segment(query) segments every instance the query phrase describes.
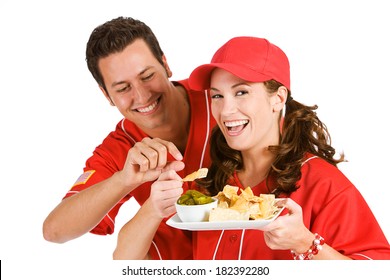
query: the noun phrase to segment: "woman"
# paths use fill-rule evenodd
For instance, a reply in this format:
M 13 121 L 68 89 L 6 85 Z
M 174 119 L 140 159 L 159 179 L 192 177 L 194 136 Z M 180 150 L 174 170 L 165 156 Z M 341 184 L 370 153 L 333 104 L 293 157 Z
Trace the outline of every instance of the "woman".
M 194 70 L 189 79 L 191 87 L 198 90 L 209 90 L 212 100 L 212 113 L 218 124 L 211 137 L 211 156 L 213 163 L 206 178 L 198 181 L 199 185 L 205 188 L 210 195 L 216 195 L 227 184 L 237 186 L 244 190 L 249 185 L 256 196 L 262 193 L 273 193 L 278 197 L 285 198 L 283 202 L 286 208 L 282 215 L 262 230 L 194 231 L 194 259 L 390 259 L 390 246 L 380 227 L 364 199 L 356 188 L 337 168 L 337 164 L 343 161 L 343 155 L 335 159 L 335 150 L 330 144 L 330 138 L 327 129 L 314 112 L 316 106 L 308 107 L 291 98 L 289 60 L 282 50 L 265 39 L 250 37 L 238 37 L 230 40 L 215 53 L 210 64 L 200 66 Z

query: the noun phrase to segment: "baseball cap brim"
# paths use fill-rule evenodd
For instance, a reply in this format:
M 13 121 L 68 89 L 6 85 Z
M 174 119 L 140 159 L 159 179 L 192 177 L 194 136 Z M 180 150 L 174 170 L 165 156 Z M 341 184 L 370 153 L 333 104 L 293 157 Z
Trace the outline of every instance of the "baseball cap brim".
M 189 86 L 194 90 L 202 91 L 210 88 L 210 81 L 211 75 L 214 69 L 219 68 L 223 69 L 244 80 L 250 82 L 262 82 L 273 79 L 269 76 L 251 69 L 247 66 L 228 63 L 211 63 L 202 65 L 194 69 L 189 78 Z

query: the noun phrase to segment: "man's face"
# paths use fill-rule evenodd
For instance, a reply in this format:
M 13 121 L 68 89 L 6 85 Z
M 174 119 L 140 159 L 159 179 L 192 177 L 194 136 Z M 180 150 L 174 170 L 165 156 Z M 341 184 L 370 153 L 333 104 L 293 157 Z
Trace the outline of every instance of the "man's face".
M 159 63 L 143 40 L 138 39 L 125 48 L 122 52 L 112 54 L 105 58 L 99 60 L 99 67 L 104 80 L 107 92 L 102 89 L 107 98 L 115 105 L 123 116 L 144 130 L 152 129 L 164 124 L 164 120 L 167 110 L 167 98 L 172 86 L 168 78 L 172 75 L 163 56 L 164 66 Z

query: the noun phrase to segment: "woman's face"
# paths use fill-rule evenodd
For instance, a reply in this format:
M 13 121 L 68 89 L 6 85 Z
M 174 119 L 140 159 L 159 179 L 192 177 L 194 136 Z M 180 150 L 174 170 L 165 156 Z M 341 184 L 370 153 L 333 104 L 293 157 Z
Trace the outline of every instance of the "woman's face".
M 210 85 L 210 92 L 212 100 L 212 113 L 218 124 L 229 146 L 234 149 L 242 151 L 246 151 L 252 149 L 261 149 L 269 146 L 278 144 L 279 140 L 279 130 L 278 123 L 280 112 L 280 99 L 277 93 L 268 93 L 263 83 L 254 83 L 245 81 L 230 73 L 217 67 L 212 73 Z

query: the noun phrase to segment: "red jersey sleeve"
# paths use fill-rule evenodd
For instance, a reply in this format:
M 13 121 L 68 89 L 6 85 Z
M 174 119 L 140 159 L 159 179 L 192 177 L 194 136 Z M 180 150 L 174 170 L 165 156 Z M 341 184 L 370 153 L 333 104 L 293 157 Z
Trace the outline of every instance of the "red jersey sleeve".
M 114 173 L 122 169 L 126 159 L 128 151 L 136 141 L 138 141 L 147 136 L 124 120 L 122 120 L 117 126 L 115 131 L 111 132 L 97 148 L 94 151 L 92 156 L 87 160 L 84 168 L 84 172 L 76 181 L 70 190 L 65 195 L 64 199 L 80 192 L 94 185 L 111 177 Z M 131 195 L 129 195 L 124 198 L 108 212 L 102 220 L 91 232 L 99 235 L 112 234 L 114 231 L 115 223 L 115 219 L 120 208 L 124 202 L 130 199 Z M 127 133 L 126 130 L 130 130 L 132 134 Z
M 339 252 L 353 259 L 390 259 L 390 246 L 380 226 L 367 203 L 357 188 L 335 167 L 320 159 L 313 159 L 302 167 L 302 178 L 300 182 L 300 188 L 290 197 L 302 206 L 305 224 L 313 233 L 316 232 L 325 238 L 325 242 Z

